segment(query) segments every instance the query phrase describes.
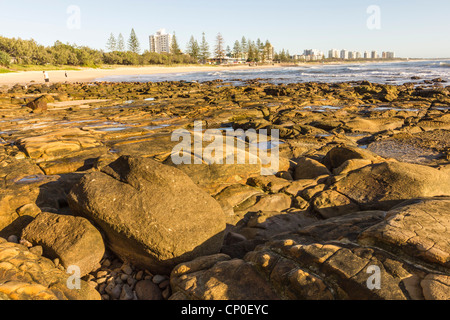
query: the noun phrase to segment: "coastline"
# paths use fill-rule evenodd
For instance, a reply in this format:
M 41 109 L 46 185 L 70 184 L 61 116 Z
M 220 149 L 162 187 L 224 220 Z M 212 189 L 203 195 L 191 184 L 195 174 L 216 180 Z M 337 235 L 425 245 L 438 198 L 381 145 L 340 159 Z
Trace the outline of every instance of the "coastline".
M 259 65 L 255 66 L 243 65 L 235 65 L 225 66 L 227 65 L 215 66 L 211 65 L 205 66 L 147 66 L 126 67 L 100 68 L 99 69 L 87 68 L 80 70 L 67 71 L 69 77 L 65 77 L 65 70 L 61 70 L 47 71 L 50 78 L 50 83 L 58 83 L 91 82 L 97 79 L 110 76 L 131 75 L 156 74 L 183 73 L 217 71 L 230 70 L 228 69 L 241 70 L 269 68 L 285 67 L 284 64 Z M 23 71 L 0 74 L 0 86 L 13 86 L 17 84 L 23 85 L 32 83 L 37 84 L 43 84 L 44 80 L 42 71 Z
M 399 62 L 408 60 L 400 59 L 380 61 L 339 61 L 284 63 L 270 64 L 260 64 L 253 66 L 247 64 L 243 65 L 203 65 L 199 66 L 195 65 L 169 66 L 106 66 L 97 69 L 93 68 L 83 68 L 79 70 L 67 70 L 68 78 L 65 77 L 66 70 L 47 70 L 50 78 L 50 83 L 62 83 L 91 82 L 101 78 L 110 76 L 139 75 L 169 74 L 174 73 L 188 73 L 214 71 L 221 71 L 233 69 L 236 70 L 262 69 L 271 69 L 285 67 L 298 67 L 316 65 L 336 65 L 370 63 L 377 63 L 382 64 Z M 19 71 L 8 73 L 0 74 L 0 86 L 6 86 L 11 87 L 17 84 L 21 85 L 32 84 L 40 84 L 44 83 L 42 71 Z M 411 59 L 408 61 L 415 61 L 415 59 Z

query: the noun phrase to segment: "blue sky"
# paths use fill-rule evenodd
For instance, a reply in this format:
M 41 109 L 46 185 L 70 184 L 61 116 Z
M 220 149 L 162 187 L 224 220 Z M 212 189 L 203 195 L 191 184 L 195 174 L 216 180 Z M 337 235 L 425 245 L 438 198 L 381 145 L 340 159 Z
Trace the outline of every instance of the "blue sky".
M 43 45 L 51 45 L 57 40 L 67 43 L 89 46 L 93 48 L 104 49 L 110 32 L 117 36 L 121 32 L 127 40 L 132 27 L 136 30 L 142 49 L 148 49 L 148 36 L 163 27 L 172 34 L 175 30 L 180 46 L 184 49 L 191 35 L 200 40 L 203 30 L 212 48 L 216 34 L 221 32 L 225 40 L 230 46 L 243 36 L 252 39 L 270 40 L 276 50 L 287 49 L 293 54 L 298 54 L 309 47 L 327 52 L 331 48 L 363 51 L 367 50 L 388 51 L 395 51 L 398 56 L 427 58 L 450 57 L 450 0 L 307 0 L 229 0 L 225 1 L 209 0 L 130 0 L 126 1 L 106 0 L 0 0 L 0 35 L 8 37 L 32 38 Z M 371 4 L 380 7 L 380 29 L 369 29 L 366 24 L 371 15 L 366 10 Z M 67 21 L 74 16 L 66 11 L 71 4 L 80 8 L 80 28 L 68 28 Z

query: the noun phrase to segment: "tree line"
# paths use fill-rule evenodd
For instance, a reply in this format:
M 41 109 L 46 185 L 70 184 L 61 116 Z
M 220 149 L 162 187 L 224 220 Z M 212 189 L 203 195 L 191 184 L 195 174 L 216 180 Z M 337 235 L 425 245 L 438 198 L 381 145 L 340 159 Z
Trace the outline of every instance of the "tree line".
M 225 41 L 221 33 L 217 34 L 214 46 L 210 46 L 203 32 L 200 42 L 192 36 L 186 46 L 185 53 L 181 50 L 175 33 L 173 33 L 170 53 L 157 53 L 146 50 L 141 54 L 141 45 L 133 28 L 127 41 L 121 32 L 116 38 L 112 33 L 106 42 L 106 51 L 93 49 L 86 46 L 71 45 L 56 41 L 53 46 L 44 46 L 39 44 L 34 40 L 25 40 L 13 38 L 0 37 L 0 65 L 7 67 L 11 64 L 32 65 L 62 65 L 96 67 L 104 64 L 111 65 L 154 65 L 187 64 L 206 63 L 210 58 L 214 58 L 220 62 L 226 58 L 234 58 L 249 62 L 267 62 L 271 61 L 286 62 L 292 61 L 288 51 L 283 50 L 276 53 L 268 39 L 264 42 L 259 39 L 253 41 L 245 37 L 235 41 L 232 48 L 225 45 Z
M 197 60 L 204 62 L 210 57 L 220 60 L 227 58 L 225 57 L 238 59 L 249 62 L 266 62 L 275 60 L 275 54 L 274 49 L 268 39 L 264 42 L 258 38 L 255 42 L 243 36 L 241 40 L 236 40 L 232 49 L 229 45 L 225 46 L 225 42 L 221 33 L 218 33 L 215 40 L 215 45 L 212 52 L 210 52 L 210 47 L 205 38 L 205 33 L 203 33 L 201 42 L 199 43 L 192 35 L 187 45 L 186 53 Z

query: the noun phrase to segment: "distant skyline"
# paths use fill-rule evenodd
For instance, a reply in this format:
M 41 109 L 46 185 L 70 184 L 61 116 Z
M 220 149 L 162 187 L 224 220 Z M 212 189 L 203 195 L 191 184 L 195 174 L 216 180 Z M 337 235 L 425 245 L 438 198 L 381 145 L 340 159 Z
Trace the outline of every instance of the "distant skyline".
M 353 51 L 394 51 L 397 57 L 422 58 L 450 58 L 450 20 L 448 16 L 450 9 L 450 1 L 446 0 L 343 0 L 339 1 L 325 0 L 314 1 L 292 0 L 269 1 L 265 0 L 229 0 L 225 2 L 210 0 L 131 0 L 127 1 L 45 0 L 0 0 L 0 35 L 11 38 L 33 39 L 46 46 L 52 45 L 57 40 L 66 43 L 88 46 L 92 48 L 105 50 L 107 41 L 111 32 L 117 37 L 121 32 L 127 41 L 132 28 L 136 31 L 142 50 L 149 50 L 149 36 L 162 28 L 171 34 L 175 31 L 179 45 L 184 50 L 191 35 L 199 41 L 204 31 L 212 51 L 216 35 L 220 32 L 228 45 L 232 48 L 234 41 L 245 37 L 255 41 L 259 38 L 263 41 L 269 40 L 278 52 L 284 48 L 292 54 L 300 54 L 306 49 L 317 49 L 326 53 L 332 48 Z

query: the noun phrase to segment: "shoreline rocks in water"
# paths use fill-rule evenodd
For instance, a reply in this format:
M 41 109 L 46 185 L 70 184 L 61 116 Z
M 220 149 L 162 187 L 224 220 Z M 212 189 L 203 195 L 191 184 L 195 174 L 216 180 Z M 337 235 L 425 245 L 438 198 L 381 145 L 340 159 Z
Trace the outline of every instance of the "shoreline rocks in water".
M 450 220 L 448 214 L 450 207 L 450 86 L 409 84 L 394 86 L 361 82 L 337 83 L 305 83 L 278 85 L 251 80 L 238 86 L 216 81 L 202 83 L 181 81 L 156 83 L 91 83 L 18 86 L 0 89 L 0 299 L 147 300 L 210 299 L 225 300 L 331 299 L 450 300 Z M 226 137 L 235 146 L 222 156 L 223 164 L 210 164 L 215 155 L 211 154 L 205 139 L 196 149 L 195 137 L 205 137 L 194 128 L 195 121 L 201 121 L 203 129 L 216 129 L 225 134 L 240 129 L 267 130 L 268 137 L 277 130 L 281 142 L 258 144 L 258 135 L 250 135 L 245 139 L 236 134 Z M 279 149 L 279 168 L 273 175 L 262 175 L 263 158 L 257 156 L 252 164 L 234 164 L 237 143 L 269 152 L 277 145 Z M 181 154 L 192 160 L 200 158 L 199 164 L 178 164 L 173 161 L 174 147 L 181 141 L 171 138 L 177 128 L 192 137 Z M 74 266 L 79 267 L 81 291 L 70 289 L 67 282 Z M 366 284 L 372 270 L 379 270 L 382 287 L 374 290 Z

